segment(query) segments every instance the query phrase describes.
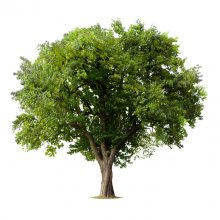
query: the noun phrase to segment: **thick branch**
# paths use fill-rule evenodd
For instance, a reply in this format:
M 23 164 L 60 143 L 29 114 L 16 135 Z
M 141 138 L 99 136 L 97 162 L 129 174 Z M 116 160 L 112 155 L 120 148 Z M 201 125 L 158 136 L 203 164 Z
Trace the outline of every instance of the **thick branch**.
M 71 128 L 77 129 L 81 129 L 83 126 L 80 124 L 76 122 L 71 122 L 70 121 L 69 126 L 71 126 Z
M 141 123 L 137 123 L 139 124 L 134 124 L 132 128 L 130 130 L 124 137 L 124 138 L 121 139 L 113 148 L 110 155 L 110 159 L 109 159 L 112 164 L 116 155 L 124 144 L 139 130 L 140 130 L 141 126 Z
M 109 150 L 108 150 L 106 145 L 106 141 L 103 141 L 101 144 L 101 151 L 103 158 L 104 161 L 107 161 L 109 157 L 110 153 Z
M 84 134 L 88 140 L 90 144 L 90 146 L 95 156 L 95 157 L 99 164 L 101 164 L 102 161 L 101 156 L 97 149 L 97 146 L 92 135 L 86 130 L 86 127 L 84 130 Z
M 99 164 L 101 164 L 102 160 L 102 158 L 100 154 L 97 149 L 97 146 L 93 137 L 90 133 L 90 131 L 89 133 L 84 125 L 82 125 L 72 122 L 73 123 L 68 124 L 72 127 L 76 129 L 83 129 L 83 132 L 85 136 L 88 140 L 93 153 L 94 153 L 95 157 Z M 101 148 L 103 148 L 102 146 L 101 144 Z

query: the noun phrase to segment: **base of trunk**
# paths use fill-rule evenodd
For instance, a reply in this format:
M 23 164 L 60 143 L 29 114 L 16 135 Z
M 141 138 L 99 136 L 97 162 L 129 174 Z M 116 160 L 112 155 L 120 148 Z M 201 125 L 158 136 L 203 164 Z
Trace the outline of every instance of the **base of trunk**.
M 116 198 L 114 191 L 112 180 L 113 179 L 112 166 L 113 165 L 106 165 L 102 167 L 101 168 L 102 180 L 101 184 L 101 188 L 100 193 L 98 197 L 99 198 L 105 199 L 109 199 Z
M 90 198 L 97 199 L 119 199 L 123 197 L 116 197 L 118 196 L 110 197 L 99 196 L 101 195 L 92 197 Z

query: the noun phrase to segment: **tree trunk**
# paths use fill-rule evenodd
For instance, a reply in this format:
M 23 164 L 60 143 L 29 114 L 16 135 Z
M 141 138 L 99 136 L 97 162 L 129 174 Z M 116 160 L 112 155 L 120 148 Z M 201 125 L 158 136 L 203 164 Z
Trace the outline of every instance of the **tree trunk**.
M 102 177 L 101 188 L 99 197 L 102 198 L 107 198 L 105 199 L 111 198 L 115 198 L 115 195 L 113 187 L 112 178 L 113 180 L 112 165 L 106 164 L 105 164 L 101 166 L 101 171 Z

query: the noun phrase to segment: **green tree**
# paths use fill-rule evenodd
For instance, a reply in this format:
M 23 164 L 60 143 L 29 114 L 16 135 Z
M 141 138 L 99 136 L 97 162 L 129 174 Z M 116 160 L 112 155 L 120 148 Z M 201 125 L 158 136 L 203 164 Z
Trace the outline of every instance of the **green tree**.
M 176 38 L 169 37 L 167 33 L 161 33 L 154 27 L 145 30 L 144 24 L 138 21 L 127 29 L 124 28 L 120 20 L 114 20 L 110 29 L 105 29 L 97 25 L 87 28 L 77 28 L 66 34 L 62 39 L 52 43 L 47 42 L 39 46 L 39 54 L 35 61 L 32 62 L 23 57 L 21 66 L 16 75 L 21 84 L 21 89 L 12 93 L 13 98 L 20 103 L 22 111 L 13 123 L 13 128 L 16 132 L 16 141 L 27 150 L 35 150 L 46 145 L 46 155 L 54 157 L 58 149 L 68 144 L 69 154 L 80 153 L 89 161 L 96 160 L 100 167 L 102 178 L 100 197 L 107 198 L 115 197 L 112 181 L 112 165 L 124 167 L 138 157 L 147 157 L 152 155 L 156 147 L 164 145 L 182 147 L 181 141 L 187 136 L 186 125 L 193 127 L 197 119 L 202 119 L 201 112 L 203 108 L 203 101 L 206 96 L 204 89 L 200 84 L 201 78 L 198 66 L 190 68 L 185 68 L 185 59 L 180 58 L 179 46 Z

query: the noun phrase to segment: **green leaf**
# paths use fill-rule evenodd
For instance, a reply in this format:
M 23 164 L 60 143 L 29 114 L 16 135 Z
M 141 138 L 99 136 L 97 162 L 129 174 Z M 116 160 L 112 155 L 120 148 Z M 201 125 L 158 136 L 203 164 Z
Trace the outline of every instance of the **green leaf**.
M 97 159 L 97 155 L 103 159 L 101 146 L 105 145 L 107 156 L 116 146 L 120 146 L 114 160 L 115 165 L 123 167 L 132 162 L 134 158 L 151 156 L 157 147 L 164 145 L 182 147 L 182 140 L 187 136 L 186 126 L 194 127 L 197 121 L 202 119 L 203 102 L 207 95 L 205 90 L 201 84 L 200 66 L 195 66 L 187 69 L 185 65 L 185 59 L 181 58 L 177 38 L 170 37 L 168 33 L 162 33 L 155 27 L 145 28 L 144 23 L 139 20 L 126 29 L 120 20 L 115 20 L 109 29 L 103 28 L 99 25 L 83 28 L 77 28 L 64 35 L 62 39 L 52 42 L 46 42 L 38 47 L 39 54 L 33 62 L 21 56 L 21 66 L 15 75 L 21 86 L 20 90 L 12 92 L 13 99 L 19 103 L 22 110 L 13 123 L 17 143 L 23 146 L 25 150 L 35 150 L 46 145 L 46 155 L 55 157 L 56 151 L 65 145 L 69 145 L 69 154 L 80 153 L 89 161 Z M 86 131 L 91 135 L 90 139 L 85 135 Z M 134 132 L 137 125 L 138 129 Z

